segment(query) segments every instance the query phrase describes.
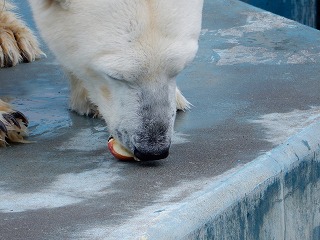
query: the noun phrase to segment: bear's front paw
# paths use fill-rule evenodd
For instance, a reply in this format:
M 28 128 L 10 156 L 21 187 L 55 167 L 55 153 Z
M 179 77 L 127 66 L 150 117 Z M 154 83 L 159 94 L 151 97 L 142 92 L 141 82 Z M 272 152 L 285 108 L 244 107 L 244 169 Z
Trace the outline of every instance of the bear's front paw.
M 9 142 L 15 142 L 24 143 L 28 142 L 23 138 L 27 136 L 27 132 L 28 121 L 24 114 L 18 111 L 12 110 L 7 103 L 4 107 L 0 105 L 0 147 L 5 147 L 8 143 Z M 0 103 L 2 102 L 0 99 Z
M 17 65 L 21 61 L 31 62 L 45 54 L 40 50 L 38 41 L 30 29 L 26 26 L 24 22 L 19 19 L 14 13 L 9 10 L 7 11 L 3 11 L 0 8 L 0 67 L 9 67 Z

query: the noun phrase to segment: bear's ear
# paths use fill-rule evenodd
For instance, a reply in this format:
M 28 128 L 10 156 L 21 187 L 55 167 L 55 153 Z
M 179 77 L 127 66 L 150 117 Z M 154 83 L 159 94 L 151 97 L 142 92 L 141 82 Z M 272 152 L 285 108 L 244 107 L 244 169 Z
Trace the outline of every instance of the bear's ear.
M 61 7 L 67 10 L 68 10 L 69 7 L 71 2 L 70 0 L 54 0 L 61 5 Z

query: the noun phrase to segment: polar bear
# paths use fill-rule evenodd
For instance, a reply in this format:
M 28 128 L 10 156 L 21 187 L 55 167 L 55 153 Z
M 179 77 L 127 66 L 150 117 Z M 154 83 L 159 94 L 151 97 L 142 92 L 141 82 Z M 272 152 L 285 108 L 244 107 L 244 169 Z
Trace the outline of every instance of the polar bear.
M 97 0 L 93 1 L 83 0 L 29 0 L 33 13 L 34 18 L 42 36 L 61 64 L 69 77 L 71 84 L 70 108 L 82 115 L 98 115 L 105 119 L 110 134 L 116 139 L 138 159 L 143 160 L 153 160 L 162 159 L 168 156 L 177 108 L 183 110 L 189 108 L 189 103 L 177 88 L 175 78 L 194 57 L 198 48 L 198 40 L 201 28 L 201 20 L 203 0 Z M 42 54 L 32 36 L 26 36 L 29 41 L 29 45 L 33 45 L 31 57 L 26 60 L 31 61 Z M 1 118 L 0 131 L 9 124 L 17 126 L 14 121 Z M 25 117 L 19 112 L 15 114 L 20 121 L 26 125 Z M 24 50 L 20 48 L 21 56 L 13 59 L 20 59 L 25 57 Z M 13 65 L 18 61 L 10 60 L 2 61 L 4 65 L 8 61 Z M 12 30 L 11 38 L 15 37 L 19 31 Z M 4 28 L 0 17 L 0 31 Z M 4 5 L 4 0 L 0 0 L 0 7 Z

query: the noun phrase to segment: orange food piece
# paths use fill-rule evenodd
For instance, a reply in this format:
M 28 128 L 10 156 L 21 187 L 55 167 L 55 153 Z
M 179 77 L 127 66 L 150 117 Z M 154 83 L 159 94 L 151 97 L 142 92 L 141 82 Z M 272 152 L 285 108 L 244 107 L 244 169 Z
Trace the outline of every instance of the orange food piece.
M 125 161 L 129 161 L 134 160 L 134 156 L 129 150 L 124 147 L 117 141 L 112 137 L 108 139 L 108 148 L 114 157 L 118 159 L 119 160 Z

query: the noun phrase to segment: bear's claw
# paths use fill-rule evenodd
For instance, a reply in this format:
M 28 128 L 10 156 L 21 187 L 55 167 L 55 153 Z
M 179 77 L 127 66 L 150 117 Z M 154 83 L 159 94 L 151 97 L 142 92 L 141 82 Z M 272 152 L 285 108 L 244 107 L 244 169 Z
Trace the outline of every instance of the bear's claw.
M 27 127 L 29 123 L 27 118 L 23 113 L 19 111 L 16 111 L 10 114 L 15 118 L 20 119 L 21 119 L 21 120 L 26 127 Z
M 6 135 L 7 133 L 8 132 L 6 127 L 4 123 L 1 121 L 0 122 L 0 131 L 4 132 Z
M 3 114 L 3 118 L 9 123 L 13 124 L 20 129 L 21 129 L 21 127 L 19 123 L 15 117 L 11 114 Z

